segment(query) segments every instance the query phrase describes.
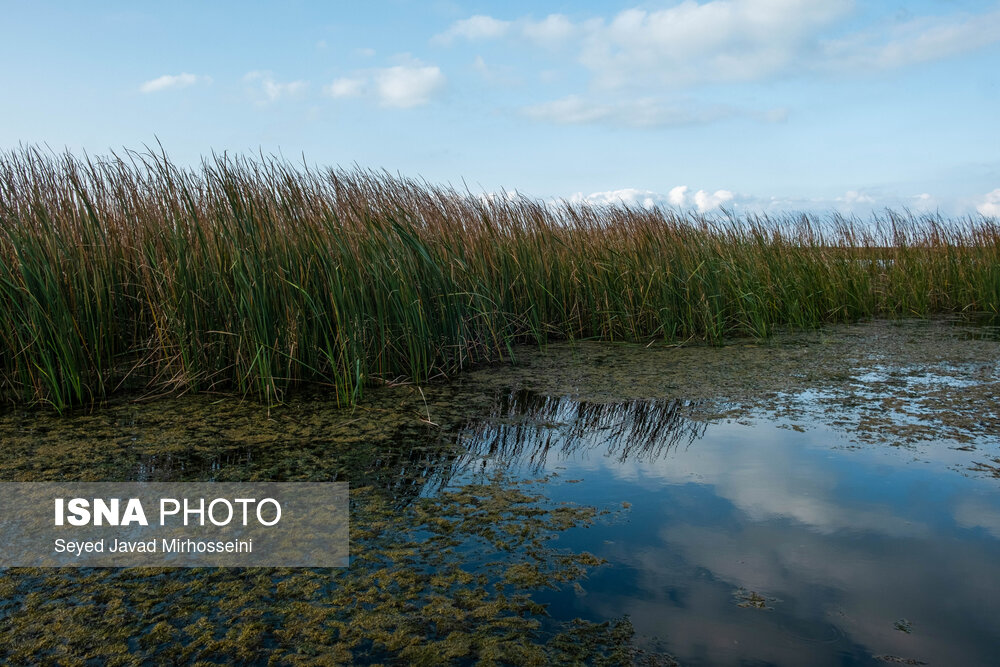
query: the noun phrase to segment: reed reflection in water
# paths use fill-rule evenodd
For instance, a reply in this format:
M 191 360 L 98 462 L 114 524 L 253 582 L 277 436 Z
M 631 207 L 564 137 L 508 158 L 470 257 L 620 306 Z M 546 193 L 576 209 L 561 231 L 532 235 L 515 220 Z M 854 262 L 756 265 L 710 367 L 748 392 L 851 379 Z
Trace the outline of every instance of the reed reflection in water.
M 599 454 L 622 463 L 627 461 L 650 462 L 664 458 L 673 450 L 687 447 L 704 435 L 707 424 L 690 418 L 690 410 L 698 403 L 676 399 L 650 399 L 603 403 L 583 401 L 563 396 L 549 396 L 517 388 L 499 396 L 495 407 L 487 418 L 467 424 L 463 440 L 468 461 L 488 459 L 533 472 L 541 471 L 549 464 L 579 456 Z

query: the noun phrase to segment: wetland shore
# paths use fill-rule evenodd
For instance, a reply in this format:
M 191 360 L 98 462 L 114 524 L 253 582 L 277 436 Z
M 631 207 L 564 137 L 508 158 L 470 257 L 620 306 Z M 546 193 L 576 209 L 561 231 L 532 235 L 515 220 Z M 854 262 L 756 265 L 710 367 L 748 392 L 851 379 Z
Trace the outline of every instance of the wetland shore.
M 378 173 L 296 167 L 278 160 L 221 156 L 189 170 L 151 153 L 83 159 L 26 148 L 0 158 L 0 481 L 349 481 L 351 488 L 351 564 L 345 569 L 209 568 L 7 569 L 0 572 L 0 658 L 16 663 L 479 664 L 785 664 L 984 663 L 1000 638 L 987 622 L 1000 595 L 990 568 L 1000 555 L 1000 367 L 1000 229 L 994 219 L 945 220 L 887 211 L 869 222 L 838 217 L 735 215 L 711 218 L 676 211 L 485 197 Z
M 578 342 L 517 349 L 518 364 L 481 365 L 450 381 L 382 386 L 349 408 L 320 393 L 296 392 L 269 411 L 254 401 L 200 394 L 136 401 L 121 397 L 102 408 L 54 414 L 42 408 L 8 407 L 0 417 L 4 453 L 0 478 L 13 481 L 315 481 L 348 480 L 352 487 L 352 564 L 347 570 L 205 569 L 6 570 L 0 574 L 0 629 L 7 661 L 138 664 L 147 660 L 304 664 L 410 661 L 513 664 L 733 664 L 749 659 L 778 664 L 883 664 L 895 661 L 983 663 L 997 637 L 977 619 L 991 564 L 1000 549 L 1000 499 L 994 475 L 1000 456 L 995 406 L 1000 386 L 1000 338 L 994 328 L 949 321 L 882 321 L 729 342 L 723 346 Z

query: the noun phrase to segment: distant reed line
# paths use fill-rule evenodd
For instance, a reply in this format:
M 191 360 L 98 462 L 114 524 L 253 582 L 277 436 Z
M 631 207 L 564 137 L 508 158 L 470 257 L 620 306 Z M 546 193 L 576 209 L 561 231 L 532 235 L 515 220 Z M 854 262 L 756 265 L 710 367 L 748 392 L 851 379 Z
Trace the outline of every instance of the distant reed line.
M 890 212 L 866 224 L 836 216 L 729 216 L 718 220 L 670 211 L 611 206 L 553 205 L 517 197 L 481 197 L 382 173 L 302 168 L 274 158 L 214 156 L 195 170 L 176 167 L 164 155 L 131 153 L 98 159 L 52 154 L 31 147 L 0 153 L 0 401 L 45 402 L 58 408 L 89 403 L 121 390 L 152 392 L 225 390 L 278 402 L 287 388 L 303 382 L 327 384 L 340 403 L 350 404 L 372 383 L 402 378 L 421 382 L 483 360 L 504 359 L 516 343 L 593 337 L 614 341 L 719 341 L 734 336 L 767 337 L 777 327 L 809 327 L 876 316 L 926 316 L 942 313 L 997 313 L 1000 308 L 1000 226 L 992 219 L 947 220 Z

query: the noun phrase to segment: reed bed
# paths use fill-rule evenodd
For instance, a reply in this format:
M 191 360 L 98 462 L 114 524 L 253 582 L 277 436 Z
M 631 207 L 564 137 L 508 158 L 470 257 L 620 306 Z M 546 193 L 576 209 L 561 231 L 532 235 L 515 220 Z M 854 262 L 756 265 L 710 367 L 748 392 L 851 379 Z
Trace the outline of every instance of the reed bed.
M 58 408 L 98 401 L 116 392 L 236 391 L 276 403 L 290 387 L 306 382 L 327 385 L 340 403 L 353 403 L 370 384 L 404 379 L 421 382 L 483 360 L 505 359 L 516 343 L 585 338 L 636 341 L 720 341 L 733 336 L 766 337 L 778 327 L 810 327 L 871 317 L 927 316 L 943 313 L 997 313 L 1000 308 L 1000 229 L 994 219 L 945 220 L 891 212 L 865 223 L 836 216 L 734 216 L 712 219 L 665 210 L 549 204 L 517 197 L 481 197 L 383 173 L 296 167 L 280 159 L 213 156 L 196 169 L 179 168 L 162 155 L 133 152 L 96 159 L 49 153 L 30 147 L 0 154 L 0 400 L 13 403 L 44 402 Z

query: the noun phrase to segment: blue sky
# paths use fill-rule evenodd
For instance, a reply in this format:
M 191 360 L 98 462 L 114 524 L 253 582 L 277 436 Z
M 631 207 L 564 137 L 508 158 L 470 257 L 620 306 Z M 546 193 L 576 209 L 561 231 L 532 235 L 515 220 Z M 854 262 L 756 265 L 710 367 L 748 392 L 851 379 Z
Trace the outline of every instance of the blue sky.
M 700 0 L 657 2 L 395 2 L 304 2 L 0 2 L 5 30 L 0 45 L 0 149 L 35 143 L 98 154 L 160 142 L 175 161 L 191 165 L 212 151 L 279 153 L 315 164 L 372 167 L 479 191 L 516 190 L 533 197 L 675 205 L 685 209 L 836 210 L 864 215 L 888 206 L 955 215 L 1000 213 L 1000 1 Z

